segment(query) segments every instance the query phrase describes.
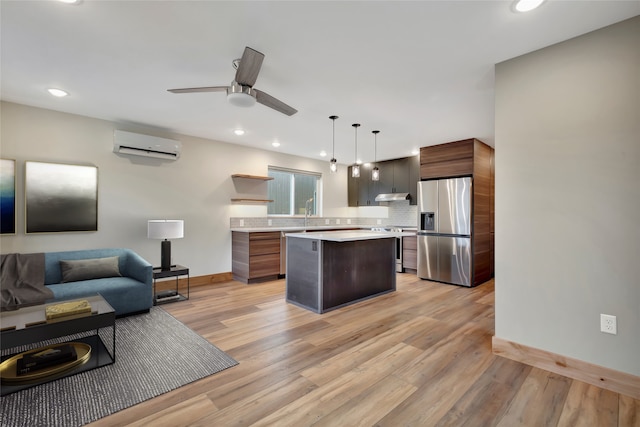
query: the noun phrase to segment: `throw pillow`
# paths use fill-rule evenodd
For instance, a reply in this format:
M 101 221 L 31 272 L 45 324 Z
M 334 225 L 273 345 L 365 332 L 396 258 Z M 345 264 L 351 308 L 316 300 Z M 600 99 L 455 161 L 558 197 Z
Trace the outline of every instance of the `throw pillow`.
M 118 256 L 109 257 L 92 259 L 72 260 L 60 260 L 60 264 L 62 275 L 62 283 L 85 280 L 109 277 L 121 277 L 118 264 Z

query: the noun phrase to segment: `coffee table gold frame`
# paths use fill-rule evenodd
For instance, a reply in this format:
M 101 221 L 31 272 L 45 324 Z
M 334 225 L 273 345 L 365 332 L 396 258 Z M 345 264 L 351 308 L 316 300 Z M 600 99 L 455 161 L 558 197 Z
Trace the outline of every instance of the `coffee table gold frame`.
M 14 383 L 22 383 L 37 380 L 54 375 L 76 366 L 84 363 L 91 358 L 91 346 L 85 343 L 74 342 L 51 345 L 31 350 L 17 354 L 10 358 L 4 361 L 0 365 L 0 377 L 2 381 Z M 71 344 L 76 349 L 77 358 L 76 360 L 64 362 L 60 364 L 51 366 L 25 374 L 18 375 L 17 370 L 17 361 L 28 354 L 39 352 L 43 350 L 62 346 Z

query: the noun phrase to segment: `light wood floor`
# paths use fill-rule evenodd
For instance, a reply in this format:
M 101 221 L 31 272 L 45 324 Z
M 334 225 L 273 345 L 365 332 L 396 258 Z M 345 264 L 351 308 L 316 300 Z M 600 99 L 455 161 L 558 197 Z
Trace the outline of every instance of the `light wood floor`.
M 640 426 L 640 401 L 493 355 L 490 342 L 494 331 L 494 281 L 471 289 L 422 281 L 414 275 L 398 274 L 398 291 L 320 316 L 284 302 L 284 280 L 262 284 L 246 285 L 236 282 L 192 289 L 191 300 L 162 306 L 170 313 L 236 359 L 239 365 L 95 422 L 92 426 L 345 426 Z

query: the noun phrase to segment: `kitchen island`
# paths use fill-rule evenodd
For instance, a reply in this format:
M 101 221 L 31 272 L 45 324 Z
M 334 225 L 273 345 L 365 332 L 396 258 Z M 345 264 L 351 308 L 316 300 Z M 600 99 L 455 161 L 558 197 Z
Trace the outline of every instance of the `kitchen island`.
M 396 287 L 395 256 L 395 237 L 411 233 L 400 233 L 357 230 L 307 233 L 287 233 L 286 301 L 318 313 L 323 313 L 346 305 L 394 291 Z

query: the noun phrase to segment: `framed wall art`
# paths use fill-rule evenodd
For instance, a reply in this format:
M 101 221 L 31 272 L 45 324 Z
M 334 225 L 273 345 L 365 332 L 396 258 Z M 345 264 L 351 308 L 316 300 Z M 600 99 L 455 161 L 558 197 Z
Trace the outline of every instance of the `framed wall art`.
M 26 161 L 25 166 L 25 215 L 26 233 L 68 232 L 79 231 L 97 231 L 98 217 L 98 169 L 94 166 L 71 165 Z
M 16 160 L 0 159 L 0 234 L 15 234 L 16 230 L 16 200 L 15 196 L 16 190 L 15 184 L 16 168 Z

